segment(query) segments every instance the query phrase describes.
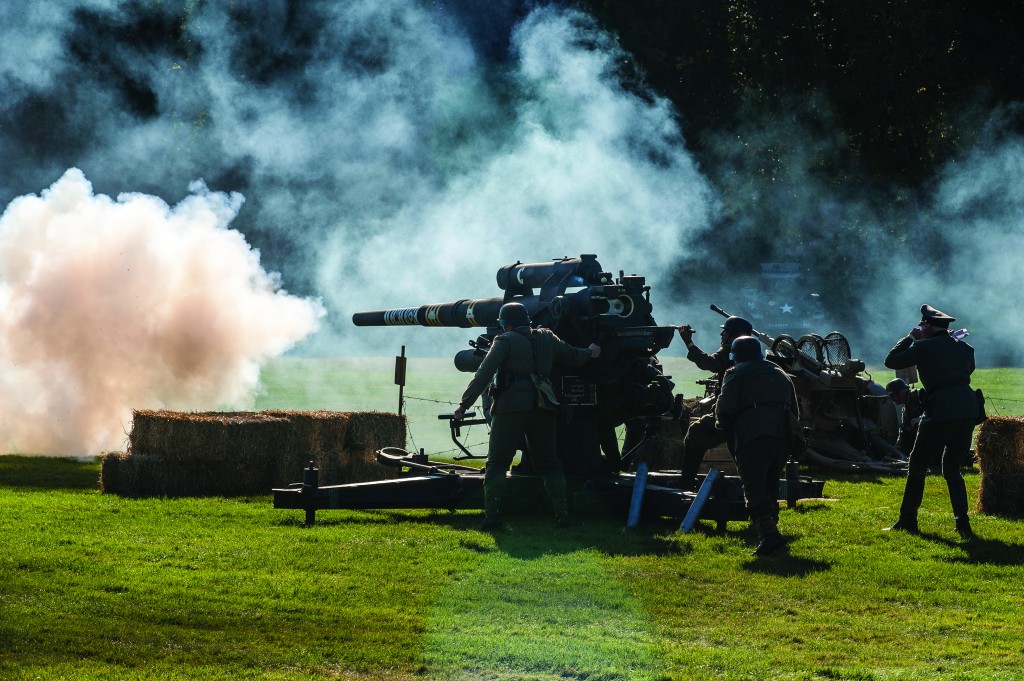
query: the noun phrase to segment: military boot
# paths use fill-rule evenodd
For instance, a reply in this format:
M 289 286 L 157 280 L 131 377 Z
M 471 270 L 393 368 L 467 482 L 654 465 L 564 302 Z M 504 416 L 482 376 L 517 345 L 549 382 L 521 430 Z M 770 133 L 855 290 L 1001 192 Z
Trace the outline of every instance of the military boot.
M 904 531 L 913 534 L 920 534 L 918 523 L 916 517 L 912 518 L 905 518 L 901 516 L 893 525 L 884 528 L 884 531 Z
M 570 523 L 569 519 L 566 486 L 564 475 L 548 475 L 544 477 L 544 485 L 552 504 L 555 515 L 555 522 L 558 527 L 568 527 Z
M 776 521 L 771 515 L 755 519 L 754 524 L 758 534 L 759 542 L 752 555 L 767 555 L 783 547 L 788 543 L 788 539 L 778 531 Z
M 955 528 L 960 537 L 965 540 L 971 540 L 976 538 L 967 515 L 955 518 Z
M 958 534 L 965 540 L 975 538 L 968 516 L 968 499 L 965 482 L 959 472 L 955 477 L 947 478 L 947 483 L 953 512 L 955 521 L 955 527 Z
M 492 496 L 489 497 L 485 495 L 485 515 L 484 520 L 481 526 L 481 530 L 489 532 L 495 532 L 506 530 L 500 510 L 500 498 L 496 498 Z
M 912 534 L 920 534 L 917 519 L 917 513 L 923 498 L 926 477 L 917 475 L 907 475 L 903 499 L 901 504 L 899 521 L 884 529 L 888 531 L 905 531 Z

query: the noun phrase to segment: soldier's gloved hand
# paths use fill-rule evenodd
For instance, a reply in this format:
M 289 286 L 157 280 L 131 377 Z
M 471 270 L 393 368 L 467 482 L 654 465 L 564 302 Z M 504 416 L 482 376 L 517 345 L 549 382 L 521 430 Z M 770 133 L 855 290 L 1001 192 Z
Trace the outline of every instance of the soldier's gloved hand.
M 465 415 L 466 411 L 466 408 L 460 405 L 453 413 L 454 421 L 460 421 L 464 420 Z
M 692 340 L 692 337 L 694 333 L 694 329 L 689 325 L 677 326 L 677 330 L 681 339 L 683 340 L 684 344 L 689 345 Z
M 592 343 L 589 347 L 591 354 L 591 358 L 596 358 L 600 356 L 601 351 L 601 347 L 595 343 Z

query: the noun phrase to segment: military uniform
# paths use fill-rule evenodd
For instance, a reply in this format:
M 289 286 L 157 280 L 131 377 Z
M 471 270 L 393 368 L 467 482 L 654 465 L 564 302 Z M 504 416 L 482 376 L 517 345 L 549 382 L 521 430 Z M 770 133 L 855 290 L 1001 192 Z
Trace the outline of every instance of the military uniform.
M 525 439 L 534 469 L 544 477 L 544 484 L 558 518 L 567 515 L 567 506 L 564 473 L 556 450 L 557 407 L 543 406 L 531 375 L 549 376 L 554 362 L 579 367 L 591 357 L 591 348 L 574 348 L 548 330 L 521 326 L 495 337 L 488 352 L 460 400 L 460 408 L 465 409 L 472 405 L 498 375 L 497 386 L 505 386 L 493 392 L 492 418 L 484 481 L 485 516 L 492 519 L 499 517 L 501 501 L 506 485 L 506 476 L 516 452 Z
M 970 377 L 975 368 L 974 349 L 967 343 L 954 339 L 944 327 L 955 319 L 925 304 L 922 308 L 922 321 L 940 327 L 935 335 L 916 339 L 911 334 L 903 338 L 889 351 L 884 363 L 887 368 L 900 369 L 916 366 L 925 394 L 924 411 L 909 459 L 909 468 L 899 520 L 893 528 L 917 532 L 917 512 L 922 502 L 927 468 L 932 461 L 941 456 L 941 471 L 947 485 L 958 531 L 965 536 L 972 535 L 968 518 L 968 499 L 960 465 L 967 459 L 979 410 L 977 397 L 970 385 Z
M 776 365 L 758 356 L 741 362 L 726 372 L 715 408 L 716 423 L 727 434 L 737 463 L 749 514 L 761 540 L 757 553 L 768 552 L 761 549 L 770 545 L 769 551 L 785 543 L 777 531 L 779 477 L 787 458 L 786 442 L 789 431 L 790 416 L 799 418 L 799 408 L 794 386 L 788 375 Z
M 902 406 L 902 415 L 899 433 L 896 444 L 897 448 L 907 455 L 911 452 L 917 435 L 919 420 L 924 412 L 924 391 L 919 389 L 907 390 L 907 395 Z M 929 462 L 929 466 L 938 466 L 939 460 Z
M 706 452 L 712 448 L 726 442 L 726 434 L 716 426 L 714 413 L 704 415 L 690 423 L 683 440 L 683 449 L 681 469 L 681 476 L 684 488 L 690 488 L 695 485 L 696 477 Z M 689 345 L 686 358 L 702 370 L 716 373 L 720 386 L 726 371 L 734 365 L 729 358 L 729 347 L 721 347 L 710 355 L 695 345 Z

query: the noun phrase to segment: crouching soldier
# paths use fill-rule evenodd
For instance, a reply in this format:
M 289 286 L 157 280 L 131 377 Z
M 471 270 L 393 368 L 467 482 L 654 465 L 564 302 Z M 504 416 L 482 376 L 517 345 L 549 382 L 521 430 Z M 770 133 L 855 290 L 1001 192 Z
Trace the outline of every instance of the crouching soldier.
M 799 417 L 799 409 L 795 389 L 789 376 L 779 367 L 764 358 L 760 342 L 752 336 L 742 336 L 732 340 L 730 358 L 736 365 L 725 373 L 715 410 L 716 424 L 726 432 L 737 463 L 749 515 L 760 539 L 753 554 L 764 555 L 783 547 L 789 540 L 778 532 L 778 491 L 780 474 L 787 459 L 786 445 L 790 426 L 790 414 Z
M 896 405 L 902 407 L 902 413 L 901 424 L 896 445 L 904 454 L 909 455 L 912 449 L 917 433 L 920 420 L 924 413 L 923 390 L 919 389 L 912 390 L 903 379 L 897 378 L 889 382 L 885 387 L 888 394 Z M 933 461 L 930 465 L 935 467 L 938 462 Z

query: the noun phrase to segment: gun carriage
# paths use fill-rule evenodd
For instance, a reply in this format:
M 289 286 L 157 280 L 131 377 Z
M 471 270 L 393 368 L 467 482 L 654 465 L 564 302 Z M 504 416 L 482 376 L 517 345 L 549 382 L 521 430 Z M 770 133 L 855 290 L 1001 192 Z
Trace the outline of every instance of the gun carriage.
M 848 340 L 840 333 L 834 331 L 826 335 L 807 334 L 796 339 L 784 333 L 774 337 L 755 329 L 754 334 L 768 349 L 766 357 L 784 369 L 793 381 L 800 404 L 801 422 L 808 442 L 802 458 L 805 463 L 845 472 L 884 473 L 904 474 L 907 469 L 907 456 L 895 446 L 900 424 L 897 408 L 883 387 L 866 375 L 864 362 L 853 357 Z M 730 314 L 712 304 L 711 309 L 725 317 Z

